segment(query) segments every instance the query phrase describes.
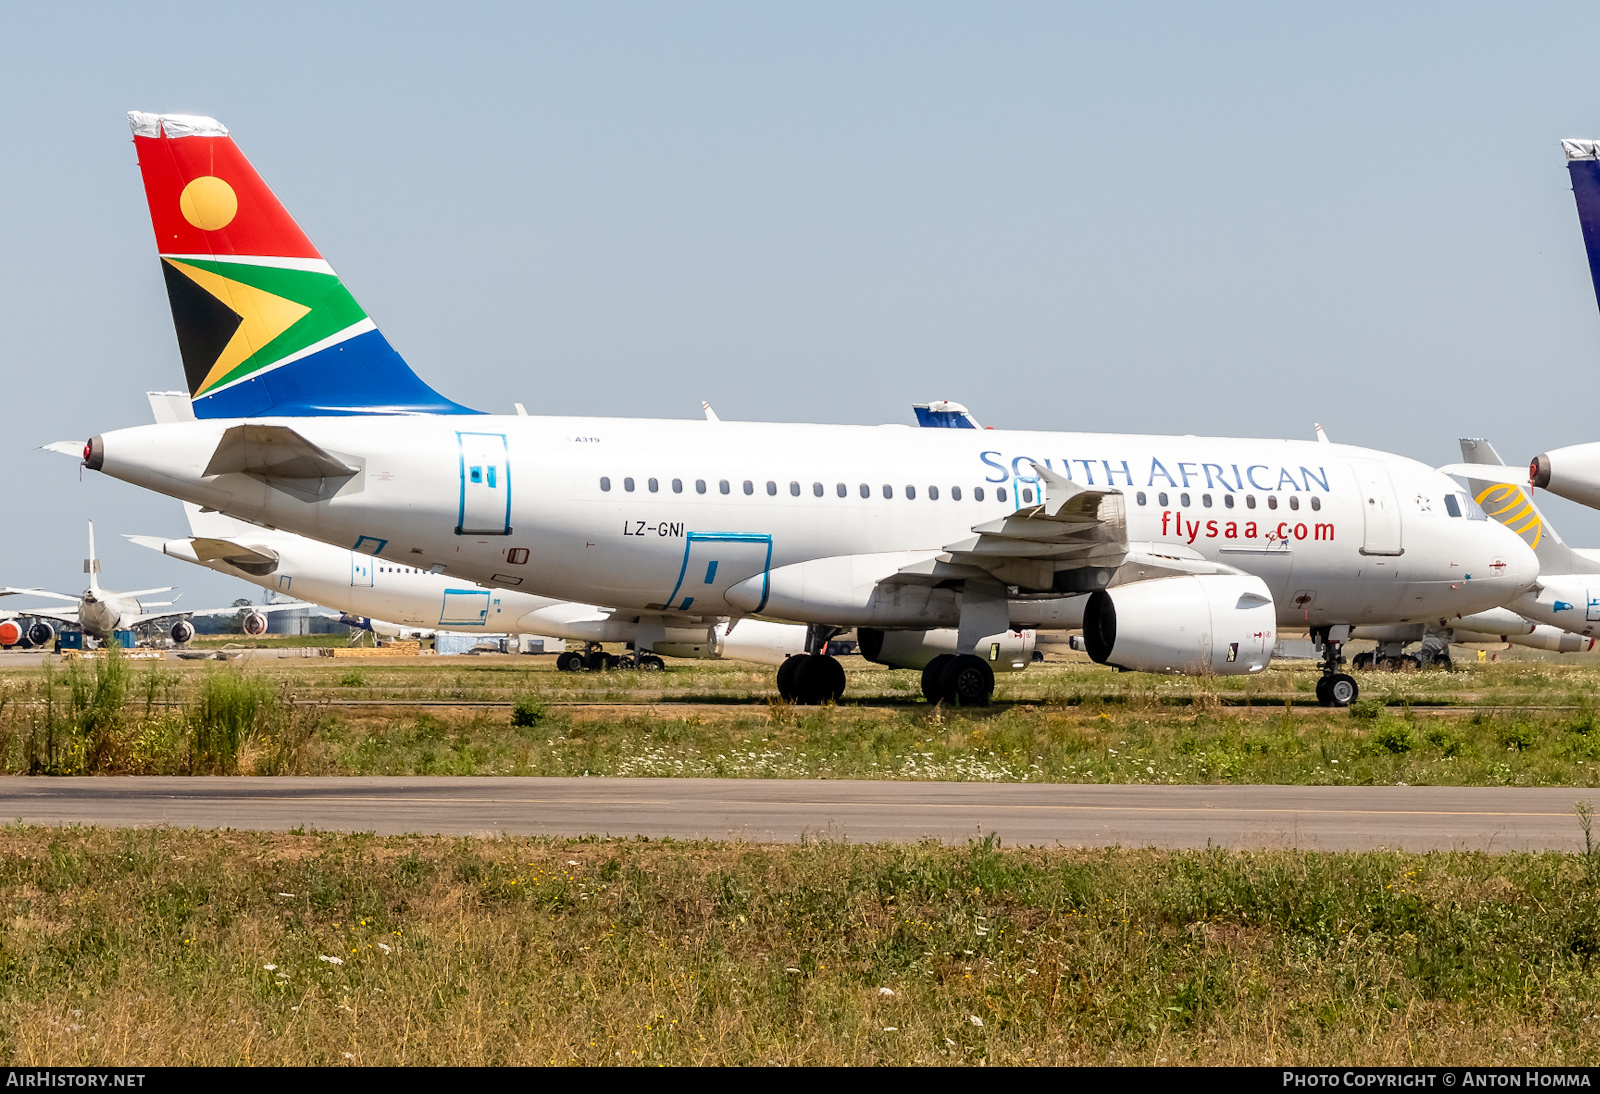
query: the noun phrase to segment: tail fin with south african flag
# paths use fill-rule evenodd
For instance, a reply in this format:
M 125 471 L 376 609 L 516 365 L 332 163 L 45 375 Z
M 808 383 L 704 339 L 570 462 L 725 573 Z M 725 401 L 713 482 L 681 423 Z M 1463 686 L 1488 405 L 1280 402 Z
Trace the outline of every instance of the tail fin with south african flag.
M 206 117 L 130 112 L 130 120 L 194 413 L 198 418 L 386 414 L 474 414 L 426 385 L 396 352 L 242 154 L 222 123 Z

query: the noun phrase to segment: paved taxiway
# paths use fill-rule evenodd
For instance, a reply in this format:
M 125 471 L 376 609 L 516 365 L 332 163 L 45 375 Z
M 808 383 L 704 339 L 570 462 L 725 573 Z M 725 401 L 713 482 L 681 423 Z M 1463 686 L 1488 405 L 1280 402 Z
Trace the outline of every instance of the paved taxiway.
M 1582 839 L 1572 808 L 1575 801 L 1600 795 L 1572 788 L 1016 785 L 966 783 L 692 779 L 335 777 L 304 778 L 0 777 L 0 818 L 50 825 L 154 826 L 283 830 L 293 828 L 380 833 L 599 835 L 791 841 L 807 836 L 855 841 L 965 840 L 983 833 L 997 832 L 1006 844 L 1190 847 L 1219 846 L 1349 850 L 1374 848 L 1508 850 L 1577 849 Z

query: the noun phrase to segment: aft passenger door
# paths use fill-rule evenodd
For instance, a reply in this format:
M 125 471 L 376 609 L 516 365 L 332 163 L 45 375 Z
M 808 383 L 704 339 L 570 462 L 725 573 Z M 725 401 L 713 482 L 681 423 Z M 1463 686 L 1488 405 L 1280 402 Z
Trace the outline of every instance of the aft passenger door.
M 511 487 L 505 435 L 499 434 L 458 432 L 460 488 L 457 535 L 510 535 L 510 523 Z
M 1352 461 L 1351 465 L 1356 474 L 1364 516 L 1364 541 L 1361 553 L 1368 555 L 1403 555 L 1403 532 L 1400 508 L 1388 470 L 1384 465 L 1375 461 Z

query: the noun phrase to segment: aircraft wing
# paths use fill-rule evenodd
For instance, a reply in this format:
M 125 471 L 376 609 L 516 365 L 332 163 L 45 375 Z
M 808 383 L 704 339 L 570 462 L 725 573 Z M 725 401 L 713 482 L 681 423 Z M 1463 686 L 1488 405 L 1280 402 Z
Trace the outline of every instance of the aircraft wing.
M 1116 569 L 1128 559 L 1130 547 L 1126 537 L 1125 501 L 1120 491 L 1083 487 L 1048 468 L 1034 462 L 1042 496 L 1040 503 L 972 528 L 973 536 L 944 546 L 940 555 L 902 569 L 901 579 L 937 581 L 956 578 L 991 577 L 1005 584 L 1038 590 L 1053 589 L 1057 571 L 1090 568 Z
M 132 622 L 141 625 L 167 619 L 198 617 L 216 617 L 236 615 L 242 612 L 258 612 L 264 614 L 270 614 L 281 611 L 316 607 L 312 603 L 300 601 L 292 601 L 269 605 L 256 605 L 194 610 L 181 610 L 165 612 L 143 612 Z
M 78 622 L 78 609 L 24 609 L 0 611 L 0 618 L 13 618 L 24 616 L 56 620 L 60 622 L 74 623 Z

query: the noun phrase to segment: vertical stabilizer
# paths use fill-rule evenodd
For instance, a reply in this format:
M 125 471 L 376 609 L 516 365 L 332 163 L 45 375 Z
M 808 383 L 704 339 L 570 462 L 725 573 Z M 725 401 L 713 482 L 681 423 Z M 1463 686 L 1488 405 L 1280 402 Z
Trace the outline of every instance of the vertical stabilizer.
M 199 418 L 373 414 L 456 414 L 472 412 L 436 393 L 411 371 L 236 146 L 226 127 L 212 118 L 130 112 L 130 120 L 194 415 Z
M 1562 143 L 1571 180 L 1592 279 L 1597 295 L 1600 300 L 1600 140 L 1564 139 Z
M 93 523 L 88 521 L 89 556 L 84 562 L 84 572 L 89 575 L 90 591 L 99 593 L 98 576 L 100 569 L 100 564 L 96 554 L 94 539 Z

